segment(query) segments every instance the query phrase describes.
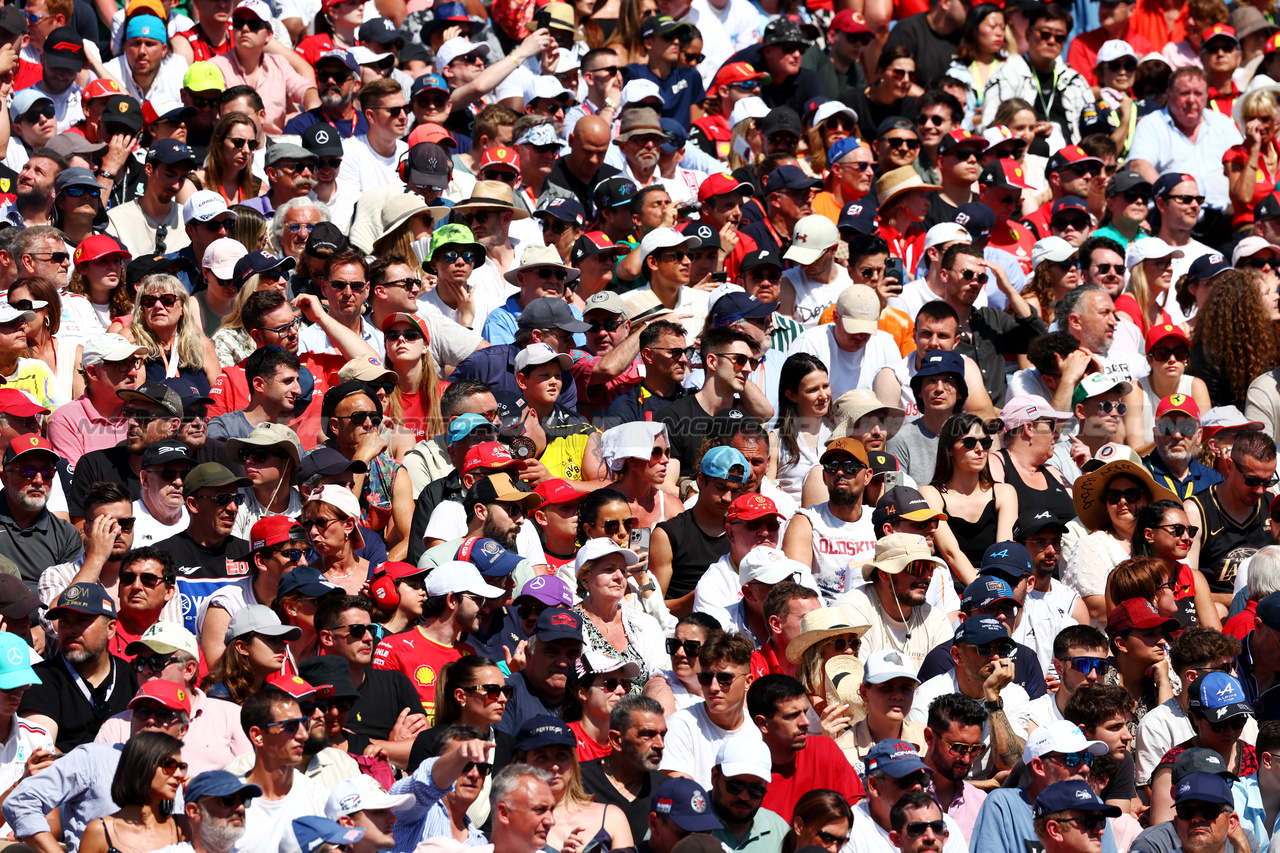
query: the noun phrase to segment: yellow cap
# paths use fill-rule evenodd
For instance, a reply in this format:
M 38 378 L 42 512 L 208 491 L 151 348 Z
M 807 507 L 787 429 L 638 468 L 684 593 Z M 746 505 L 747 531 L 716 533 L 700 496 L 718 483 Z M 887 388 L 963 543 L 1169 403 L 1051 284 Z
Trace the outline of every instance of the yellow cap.
M 203 61 L 192 64 L 185 73 L 183 80 L 183 87 L 193 92 L 216 91 L 225 91 L 226 85 L 222 73 L 219 68 L 210 62 Z M 135 0 L 135 2 L 150 2 L 150 0 Z

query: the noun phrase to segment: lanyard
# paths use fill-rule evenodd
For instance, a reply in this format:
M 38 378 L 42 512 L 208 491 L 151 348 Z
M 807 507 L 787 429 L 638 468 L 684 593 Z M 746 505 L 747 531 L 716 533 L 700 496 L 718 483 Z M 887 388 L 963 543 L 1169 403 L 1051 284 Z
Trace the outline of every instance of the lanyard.
M 1028 65 L 1032 72 L 1033 83 L 1036 89 L 1038 100 L 1044 111 L 1044 120 L 1051 121 L 1050 114 L 1056 101 L 1058 92 L 1057 87 L 1060 71 L 1059 67 L 1055 64 L 1053 75 L 1051 97 L 1046 101 L 1043 91 L 1040 86 L 1040 75 L 1028 61 Z
M 67 660 L 65 656 L 61 656 L 62 661 L 71 675 L 74 682 L 89 703 L 96 719 L 102 720 L 110 716 L 105 699 L 101 701 L 95 700 L 92 693 L 78 673 Z M 114 678 L 116 673 L 114 660 L 111 660 L 111 673 L 106 684 L 105 695 L 110 696 L 114 683 Z

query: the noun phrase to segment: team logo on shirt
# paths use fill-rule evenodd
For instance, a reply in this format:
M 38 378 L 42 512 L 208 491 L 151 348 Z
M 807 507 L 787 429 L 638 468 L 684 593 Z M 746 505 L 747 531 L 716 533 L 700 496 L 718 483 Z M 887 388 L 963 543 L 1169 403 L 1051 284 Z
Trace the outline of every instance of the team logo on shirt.
M 427 665 L 422 665 L 417 668 L 414 673 L 414 677 L 418 684 L 425 686 L 433 686 L 437 678 L 437 673 L 433 668 Z

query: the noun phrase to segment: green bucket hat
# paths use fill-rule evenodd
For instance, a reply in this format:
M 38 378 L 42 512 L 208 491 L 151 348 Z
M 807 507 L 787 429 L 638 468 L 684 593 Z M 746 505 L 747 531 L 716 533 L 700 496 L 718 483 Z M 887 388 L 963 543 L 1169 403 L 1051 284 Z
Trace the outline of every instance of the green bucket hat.
M 478 255 L 475 266 L 478 267 L 485 262 L 486 251 L 483 245 L 475 240 L 473 233 L 469 227 L 458 224 L 448 224 L 434 230 L 430 239 L 428 260 L 433 262 L 438 251 L 446 245 L 466 246 L 473 249 Z

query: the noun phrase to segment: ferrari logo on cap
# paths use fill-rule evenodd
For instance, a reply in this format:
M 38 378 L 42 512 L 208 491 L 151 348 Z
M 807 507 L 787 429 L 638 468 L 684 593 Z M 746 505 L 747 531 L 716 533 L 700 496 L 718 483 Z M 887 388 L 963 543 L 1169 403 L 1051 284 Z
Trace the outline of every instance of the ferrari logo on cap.
M 1185 403 L 1188 398 L 1184 395 L 1180 394 L 1174 394 L 1169 396 L 1169 401 L 1172 405 L 1179 406 Z
M 179 701 L 186 701 L 186 695 L 185 691 L 180 688 L 176 691 L 176 696 Z
M 33 437 L 29 440 L 32 447 L 35 447 L 39 445 L 40 439 L 37 437 Z

